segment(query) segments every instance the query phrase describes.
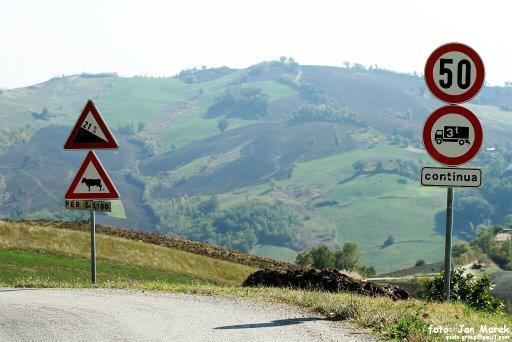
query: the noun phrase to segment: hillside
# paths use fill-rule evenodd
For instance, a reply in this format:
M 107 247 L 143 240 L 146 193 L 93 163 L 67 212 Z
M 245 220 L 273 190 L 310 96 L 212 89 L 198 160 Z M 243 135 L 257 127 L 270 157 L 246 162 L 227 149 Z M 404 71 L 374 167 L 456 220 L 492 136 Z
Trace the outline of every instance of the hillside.
M 123 282 L 132 280 L 145 281 L 161 281 L 171 283 L 205 283 L 237 285 L 257 268 L 189 252 L 184 248 L 180 249 L 104 234 L 100 231 L 97 237 L 98 278 L 101 283 L 112 282 Z M 0 254 L 3 262 L 0 277 L 0 283 L 11 285 L 26 281 L 36 283 L 50 280 L 54 282 L 83 282 L 90 278 L 90 265 L 89 234 L 84 231 L 76 231 L 77 226 L 57 228 L 50 222 L 16 222 L 0 221 Z
M 419 259 L 435 263 L 442 258 L 441 212 L 444 208 L 444 190 L 420 188 L 417 182 L 418 166 L 432 163 L 420 146 L 419 131 L 427 114 L 440 104 L 427 93 L 420 77 L 375 69 L 299 65 L 292 60 L 261 63 L 245 69 L 222 68 L 184 71 L 175 77 L 163 78 L 135 77 L 126 78 L 111 74 L 65 76 L 26 88 L 3 90 L 0 96 L 0 127 L 11 146 L 0 155 L 1 194 L 0 216 L 18 219 L 81 219 L 80 213 L 64 211 L 61 198 L 83 156 L 81 152 L 63 152 L 61 146 L 86 99 L 93 99 L 121 144 L 119 151 L 98 153 L 123 197 L 110 215 L 98 215 L 98 222 L 222 245 L 281 260 L 294 261 L 297 251 L 322 243 L 334 245 L 353 240 L 359 245 L 364 261 L 382 273 L 411 266 Z M 511 88 L 489 87 L 467 105 L 479 115 L 486 129 L 486 147 L 505 146 L 512 136 L 511 116 L 512 94 Z M 290 220 L 276 229 L 267 219 L 284 208 L 254 205 L 259 202 L 272 203 L 283 202 Z M 483 152 L 473 165 L 488 167 L 495 155 L 489 152 Z M 248 212 L 256 206 L 262 216 L 258 223 L 242 221 L 256 214 Z M 235 229 L 234 222 L 245 222 L 244 230 Z M 387 247 L 383 243 L 391 236 L 395 242 Z M 365 166 L 360 170 L 353 169 L 356 162 Z M 214 207 L 204 209 L 209 200 Z

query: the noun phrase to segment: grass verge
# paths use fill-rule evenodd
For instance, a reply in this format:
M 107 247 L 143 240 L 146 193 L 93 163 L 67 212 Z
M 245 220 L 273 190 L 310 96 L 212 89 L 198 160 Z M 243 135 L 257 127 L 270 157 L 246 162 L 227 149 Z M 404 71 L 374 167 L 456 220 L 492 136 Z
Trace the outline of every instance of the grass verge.
M 345 293 L 331 293 L 273 288 L 245 288 L 237 286 L 222 286 L 211 284 L 205 284 L 167 281 L 137 280 L 127 280 L 119 278 L 115 280 L 100 280 L 98 287 L 118 289 L 132 289 L 218 296 L 296 307 L 326 316 L 333 320 L 346 322 L 367 332 L 379 335 L 385 339 L 415 341 L 429 341 L 444 340 L 448 334 L 441 334 L 429 333 L 429 326 L 436 327 L 446 327 L 458 330 L 459 326 L 474 327 L 478 333 L 479 326 L 512 326 L 512 317 L 504 314 L 491 314 L 475 311 L 460 303 L 430 303 L 417 300 L 395 301 L 382 297 L 374 298 Z M 0 279 L 0 286 L 31 287 L 78 287 L 89 288 L 94 287 L 87 281 L 57 281 L 49 278 L 19 277 L 13 282 L 4 282 Z

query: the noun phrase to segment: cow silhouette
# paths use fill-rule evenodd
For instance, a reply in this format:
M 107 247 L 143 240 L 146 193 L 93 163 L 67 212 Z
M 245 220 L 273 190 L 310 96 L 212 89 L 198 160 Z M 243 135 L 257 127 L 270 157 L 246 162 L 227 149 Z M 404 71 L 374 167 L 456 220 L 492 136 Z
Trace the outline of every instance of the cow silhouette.
M 99 187 L 100 191 L 102 191 L 102 186 L 101 179 L 91 179 L 83 178 L 81 182 L 81 183 L 85 184 L 88 188 L 89 192 L 91 191 L 91 187 L 95 186 Z

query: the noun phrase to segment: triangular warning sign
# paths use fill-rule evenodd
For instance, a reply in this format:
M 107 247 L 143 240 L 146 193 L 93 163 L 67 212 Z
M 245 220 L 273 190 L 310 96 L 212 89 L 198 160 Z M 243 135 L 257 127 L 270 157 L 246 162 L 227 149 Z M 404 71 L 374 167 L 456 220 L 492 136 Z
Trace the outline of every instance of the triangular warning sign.
M 90 151 L 87 155 L 71 184 L 65 196 L 65 199 L 87 199 L 91 200 L 98 199 L 119 199 L 119 195 L 116 189 L 94 152 Z
M 118 149 L 118 144 L 100 114 L 92 100 L 88 100 L 82 112 L 74 126 L 63 148 L 67 150 L 80 149 Z

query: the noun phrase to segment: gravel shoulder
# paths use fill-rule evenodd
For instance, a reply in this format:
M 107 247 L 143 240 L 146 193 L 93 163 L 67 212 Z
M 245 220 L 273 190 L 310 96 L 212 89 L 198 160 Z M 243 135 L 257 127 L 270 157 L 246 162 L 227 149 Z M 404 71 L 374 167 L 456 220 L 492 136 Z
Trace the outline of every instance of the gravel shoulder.
M 0 341 L 245 341 L 378 341 L 375 337 L 360 332 L 339 322 L 335 322 L 291 308 L 275 305 L 255 303 L 247 301 L 209 296 L 123 290 L 97 289 L 26 289 L 0 288 Z

